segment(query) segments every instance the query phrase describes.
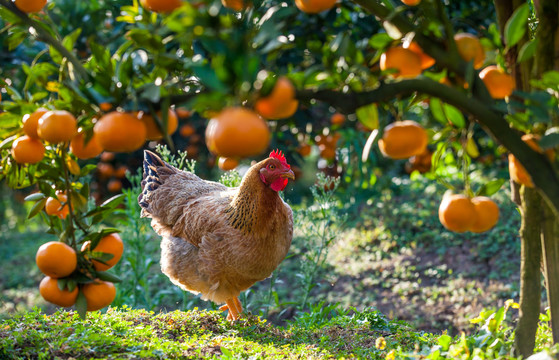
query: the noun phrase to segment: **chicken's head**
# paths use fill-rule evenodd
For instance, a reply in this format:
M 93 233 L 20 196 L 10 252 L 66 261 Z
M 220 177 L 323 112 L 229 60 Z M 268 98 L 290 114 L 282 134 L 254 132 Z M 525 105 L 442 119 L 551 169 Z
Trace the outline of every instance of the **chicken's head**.
M 287 185 L 289 179 L 295 180 L 295 176 L 289 165 L 286 161 L 285 157 L 281 151 L 276 150 L 270 153 L 269 158 L 264 161 L 262 166 L 259 171 L 260 178 L 264 184 L 268 185 L 273 191 L 282 191 Z

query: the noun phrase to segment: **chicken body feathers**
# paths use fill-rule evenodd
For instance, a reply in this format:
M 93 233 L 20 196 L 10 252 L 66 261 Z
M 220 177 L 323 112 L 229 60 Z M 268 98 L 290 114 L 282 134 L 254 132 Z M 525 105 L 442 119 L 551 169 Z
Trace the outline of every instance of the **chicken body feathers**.
M 268 278 L 288 252 L 293 232 L 293 218 L 291 209 L 278 195 L 263 184 L 251 168 L 243 180 L 240 187 L 230 188 L 218 183 L 204 180 L 193 174 L 179 170 L 163 162 L 157 155 L 146 151 L 144 163 L 144 178 L 142 182 L 142 192 L 138 199 L 144 217 L 151 217 L 154 230 L 163 238 L 161 244 L 161 268 L 173 283 L 188 291 L 202 294 L 202 298 L 219 303 L 238 295 L 256 282 Z

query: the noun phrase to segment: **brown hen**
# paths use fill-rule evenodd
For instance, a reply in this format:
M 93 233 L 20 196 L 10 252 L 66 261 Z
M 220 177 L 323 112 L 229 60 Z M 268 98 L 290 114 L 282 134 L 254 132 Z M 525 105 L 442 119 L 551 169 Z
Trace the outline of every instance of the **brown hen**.
M 288 179 L 294 179 L 294 175 L 281 152 L 274 151 L 265 159 L 252 166 L 244 176 L 239 187 L 230 188 L 218 183 L 204 180 L 191 173 L 179 170 L 166 163 L 154 153 L 145 150 L 142 190 L 138 200 L 142 210 L 141 216 L 152 218 L 151 226 L 162 237 L 161 269 L 173 283 L 185 290 L 201 295 L 202 299 L 226 304 L 219 309 L 229 310 L 227 319 L 237 320 L 242 310 L 238 295 L 256 282 L 269 277 L 286 255 L 291 243 L 293 231 L 293 217 L 291 209 L 277 193 L 287 186 Z

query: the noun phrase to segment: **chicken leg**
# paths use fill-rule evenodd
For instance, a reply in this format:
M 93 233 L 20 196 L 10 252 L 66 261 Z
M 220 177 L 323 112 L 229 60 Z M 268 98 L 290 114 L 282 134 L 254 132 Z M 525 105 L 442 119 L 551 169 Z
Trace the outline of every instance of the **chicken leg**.
M 235 321 L 239 319 L 240 315 L 243 311 L 241 303 L 237 296 L 226 300 L 226 304 L 218 308 L 222 311 L 228 310 L 228 313 L 227 320 L 231 321 Z

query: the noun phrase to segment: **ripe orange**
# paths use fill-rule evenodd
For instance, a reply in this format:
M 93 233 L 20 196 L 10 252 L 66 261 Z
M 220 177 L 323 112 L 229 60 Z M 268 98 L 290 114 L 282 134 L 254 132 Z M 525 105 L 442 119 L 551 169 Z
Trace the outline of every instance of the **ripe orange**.
M 115 159 L 115 154 L 111 152 L 103 152 L 101 155 L 100 160 L 104 162 L 109 162 Z
M 239 163 L 238 159 L 234 158 L 220 157 L 218 163 L 218 167 L 222 170 L 227 171 L 235 169 L 239 164 Z
M 169 13 L 182 5 L 182 0 L 140 0 L 141 5 L 145 8 L 152 11 L 159 13 Z
M 434 65 L 436 61 L 434 61 L 436 60 L 425 53 L 424 53 L 420 46 L 415 42 L 412 41 L 404 47 L 412 51 L 418 55 L 420 59 L 422 69 L 426 69 Z M 419 1 L 416 2 L 419 3 Z
M 49 111 L 42 115 L 38 122 L 37 134 L 42 139 L 52 143 L 58 143 L 70 141 L 77 133 L 77 120 L 70 112 L 62 110 L 55 110 L 53 111 Z
M 86 144 L 86 135 L 84 132 L 80 132 L 71 140 L 70 145 L 70 151 L 74 154 L 80 159 L 88 159 L 93 158 L 99 155 L 103 150 L 103 149 L 97 140 L 97 136 L 93 133 Z
M 268 96 L 259 98 L 255 104 L 255 110 L 262 116 L 268 119 L 274 120 L 286 118 L 292 116 L 296 111 L 298 107 L 298 102 L 295 98 L 295 88 L 289 79 L 281 75 L 277 80 L 271 92 Z
M 33 13 L 41 11 L 46 4 L 48 0 L 15 0 L 14 2 L 15 6 L 23 12 L 28 13 Z
M 120 192 L 118 191 L 122 190 L 122 182 L 118 179 L 113 179 L 109 181 L 107 185 L 107 189 L 111 192 Z
M 331 124 L 336 125 L 341 125 L 345 122 L 346 118 L 345 115 L 344 115 L 340 113 L 335 113 L 330 117 Z
M 30 137 L 35 139 L 39 139 L 39 135 L 37 134 L 38 122 L 42 115 L 50 110 L 43 108 L 39 108 L 32 113 L 24 115 L 22 119 L 23 125 L 23 132 Z
M 515 82 L 512 76 L 508 74 L 503 70 L 494 65 L 492 65 L 485 68 L 481 71 L 479 75 L 482 80 L 487 88 L 492 98 L 497 99 L 503 99 L 506 97 L 510 96 L 515 88 Z
M 305 157 L 310 155 L 312 149 L 310 145 L 308 144 L 300 144 L 300 145 L 297 150 L 297 151 L 301 156 Z
M 487 231 L 491 229 L 495 226 L 498 221 L 499 217 L 499 209 L 496 203 L 491 200 L 490 198 L 482 196 L 478 196 L 480 197 L 475 197 L 471 200 L 475 208 L 476 214 L 475 221 L 469 230 L 476 233 L 479 233 Z
M 116 296 L 116 289 L 113 283 L 99 280 L 98 279 L 94 282 L 86 284 L 82 287 L 83 296 L 84 294 L 87 304 L 87 311 L 95 311 L 103 308 L 111 304 Z
M 213 118 L 209 122 L 206 129 L 206 144 L 209 150 L 216 155 L 227 157 L 246 157 L 261 154 L 268 146 L 270 142 L 270 131 L 266 122 L 253 111 L 242 107 L 229 107 L 224 109 Z
M 531 188 L 533 188 L 534 184 L 531 177 L 528 173 L 524 167 L 517 159 L 513 154 L 508 154 L 509 166 L 509 173 L 512 180 L 519 184 L 521 184 Z M 543 153 L 543 152 L 537 141 L 538 141 L 540 137 L 534 134 L 526 134 L 522 136 L 522 140 L 534 150 L 538 152 Z M 554 159 L 555 154 L 552 149 L 544 151 L 545 153 L 550 160 Z
M 401 0 L 403 4 L 410 6 L 414 6 L 418 5 L 421 1 L 422 0 Z
M 390 75 L 395 78 L 402 77 L 406 78 L 415 77 L 421 74 L 422 70 L 420 57 L 414 52 L 412 50 L 401 47 L 392 47 L 382 54 L 380 60 L 380 69 L 383 71 L 391 69 L 398 70 Z
M 118 178 L 124 178 L 128 169 L 125 165 L 120 165 L 114 172 L 114 176 Z
M 60 290 L 57 279 L 47 276 L 42 279 L 39 286 L 39 290 L 41 295 L 45 300 L 58 306 L 65 307 L 69 307 L 75 304 L 78 294 L 78 288 L 76 287 L 70 292 L 66 287 L 64 290 Z
M 45 211 L 48 215 L 52 215 L 57 216 L 62 219 L 65 219 L 69 213 L 69 207 L 67 203 L 67 195 L 61 193 L 56 195 L 59 198 L 49 197 L 45 205 Z M 64 203 L 64 205 L 61 204 Z
M 12 144 L 11 152 L 12 156 L 17 163 L 26 164 L 34 164 L 42 160 L 44 156 L 45 152 L 45 148 L 41 141 L 37 140 L 25 135 L 15 140 Z
M 191 125 L 189 124 L 185 124 L 180 127 L 179 132 L 181 136 L 186 137 L 193 135 L 196 131 L 195 128 Z
M 102 116 L 93 128 L 98 142 L 104 150 L 118 152 L 131 152 L 140 148 L 145 142 L 147 134 L 147 130 L 145 124 L 135 116 L 129 113 L 113 111 Z
M 478 38 L 472 34 L 466 33 L 457 33 L 454 37 L 457 47 L 458 51 L 460 55 L 466 62 L 473 61 L 474 68 L 478 69 L 482 66 L 485 59 L 485 53 L 481 44 Z
M 415 155 L 419 155 L 425 152 L 428 141 L 428 135 L 421 125 L 414 121 L 409 120 L 395 122 L 385 127 L 383 135 L 378 144 L 380 150 L 384 156 L 394 159 L 401 159 L 408 158 Z
M 62 278 L 71 274 L 75 269 L 77 265 L 77 255 L 73 248 L 66 244 L 59 241 L 50 241 L 40 246 L 36 255 L 36 262 L 41 272 L 48 276 L 56 278 Z
M 236 11 L 241 11 L 247 7 L 248 7 L 249 3 L 248 1 L 242 0 L 221 0 L 222 4 L 226 7 Z
M 320 155 L 321 157 L 326 160 L 332 160 L 335 158 L 336 154 L 336 150 L 335 146 L 331 146 L 327 144 L 321 144 L 319 145 Z
M 192 114 L 191 111 L 183 107 L 179 107 L 175 109 L 175 111 L 178 117 L 181 119 L 189 118 Z
M 113 106 L 112 105 L 111 103 L 107 102 L 103 102 L 99 104 L 99 108 L 103 111 L 106 112 L 111 110 Z
M 99 173 L 100 178 L 105 179 L 109 178 L 113 176 L 115 172 L 114 168 L 111 164 L 103 163 L 98 163 L 97 166 L 97 170 Z
M 92 260 L 94 268 L 98 271 L 105 271 L 113 267 L 119 261 L 122 256 L 124 247 L 123 242 L 120 236 L 116 233 L 113 233 L 102 238 L 97 245 L 92 251 L 112 254 L 114 256 L 109 260 L 105 261 L 106 264 L 96 260 Z M 81 251 L 89 251 L 90 246 L 90 242 L 88 241 L 82 245 Z
M 451 231 L 460 233 L 471 229 L 476 220 L 476 210 L 474 205 L 471 200 L 467 196 L 460 194 L 452 194 L 444 197 L 439 208 L 439 218 L 444 227 Z
M 337 1 L 338 0 L 295 0 L 296 6 L 302 11 L 306 13 L 310 13 L 312 14 L 321 12 L 333 8 Z
M 139 112 L 138 118 L 143 121 L 146 127 L 147 132 L 146 139 L 149 140 L 159 140 L 163 138 L 163 134 L 156 123 L 154 118 L 150 113 Z M 169 109 L 168 111 L 167 126 L 167 134 L 170 135 L 174 133 L 178 127 L 178 119 L 176 114 L 173 110 Z M 161 111 L 157 111 L 157 116 L 161 122 L 162 120 Z

